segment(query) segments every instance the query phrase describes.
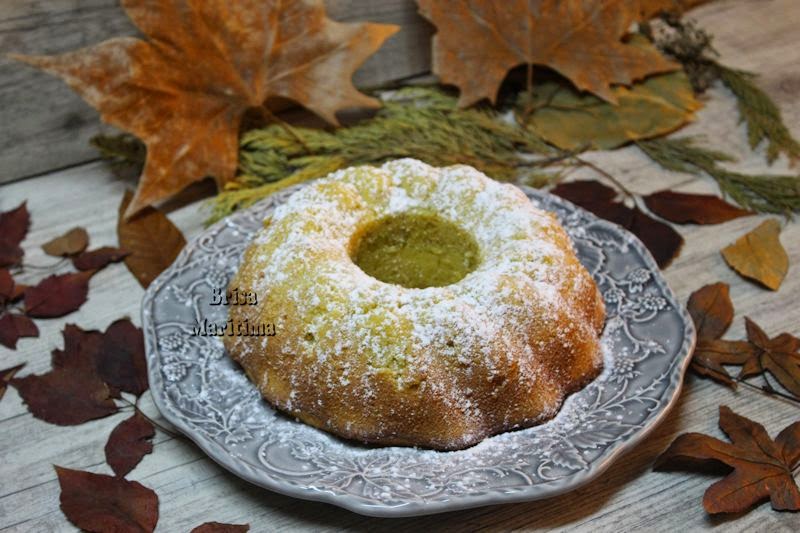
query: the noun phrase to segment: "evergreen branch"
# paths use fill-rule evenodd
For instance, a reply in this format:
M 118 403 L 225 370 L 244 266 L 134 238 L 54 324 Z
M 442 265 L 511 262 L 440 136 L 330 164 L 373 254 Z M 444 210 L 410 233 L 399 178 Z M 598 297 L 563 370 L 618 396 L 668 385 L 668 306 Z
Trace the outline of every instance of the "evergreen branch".
M 792 160 L 800 159 L 800 144 L 791 134 L 784 122 L 780 109 L 770 97 L 754 83 L 755 75 L 748 72 L 727 67 L 715 62 L 715 66 L 720 79 L 737 98 L 738 109 L 741 117 L 740 121 L 746 122 L 748 138 L 751 149 L 755 148 L 764 140 L 768 141 L 766 156 L 769 163 L 773 162 L 781 153 L 785 153 Z
M 234 183 L 214 199 L 212 221 L 225 216 L 236 209 L 245 207 L 284 187 L 319 177 L 341 168 L 362 164 L 379 164 L 395 158 L 413 157 L 435 166 L 468 164 L 501 181 L 521 181 L 540 184 L 546 179 L 539 169 L 547 165 L 530 158 L 530 154 L 552 154 L 556 152 L 534 133 L 506 121 L 496 111 L 485 109 L 457 109 L 455 98 L 435 88 L 409 87 L 383 94 L 384 107 L 373 117 L 351 126 L 330 131 L 308 128 L 294 128 L 291 135 L 284 128 L 274 125 L 246 132 L 240 141 L 239 174 Z
M 736 99 L 741 121 L 746 124 L 749 145 L 753 150 L 763 141 L 767 141 L 766 158 L 770 164 L 783 152 L 792 160 L 800 159 L 800 144 L 793 136 L 784 122 L 780 109 L 767 93 L 758 87 L 755 82 L 756 75 L 748 72 L 724 66 L 716 60 L 717 53 L 712 46 L 712 36 L 704 30 L 699 28 L 691 21 L 682 21 L 679 16 L 665 15 L 660 18 L 666 25 L 666 29 L 656 34 L 648 24 L 643 27 L 645 33 L 662 52 L 673 57 L 682 64 L 696 92 L 702 92 L 718 79 L 732 92 Z
M 129 168 L 131 167 L 141 169 L 144 165 L 146 154 L 146 147 L 139 139 L 130 134 L 123 133 L 114 135 L 104 135 L 100 134 L 93 136 L 90 140 L 90 144 L 100 152 L 100 157 L 109 162 L 112 167 L 119 168 Z
M 800 176 L 761 174 L 746 174 L 729 170 L 719 164 L 734 161 L 733 157 L 725 153 L 697 146 L 695 136 L 673 139 L 664 138 L 637 142 L 637 146 L 650 158 L 667 170 L 698 175 L 704 173 L 716 180 L 723 195 L 730 198 L 743 207 L 760 213 L 777 213 L 789 216 L 793 213 L 800 212 Z

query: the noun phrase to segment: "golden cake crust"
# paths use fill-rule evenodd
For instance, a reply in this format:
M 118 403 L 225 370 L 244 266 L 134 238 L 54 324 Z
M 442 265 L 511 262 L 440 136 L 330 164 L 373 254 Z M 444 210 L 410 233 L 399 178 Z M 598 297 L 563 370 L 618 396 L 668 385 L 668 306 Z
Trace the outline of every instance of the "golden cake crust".
M 567 235 L 552 215 L 536 209 L 518 188 L 495 182 L 469 166 L 435 168 L 407 158 L 376 167 L 347 168 L 302 189 L 279 208 L 247 250 L 231 287 L 258 294 L 258 306 L 232 306 L 229 317 L 235 322 L 274 323 L 275 337 L 225 337 L 226 347 L 271 404 L 309 424 L 347 438 L 385 445 L 413 445 L 445 450 L 464 448 L 494 434 L 540 423 L 555 415 L 567 395 L 581 388 L 600 372 L 602 364 L 599 339 L 605 316 L 602 299 L 590 275 L 577 260 Z M 417 210 L 432 211 L 475 236 L 481 251 L 480 265 L 460 281 L 443 287 L 410 288 L 384 283 L 365 274 L 350 260 L 352 236 L 366 225 L 388 215 Z

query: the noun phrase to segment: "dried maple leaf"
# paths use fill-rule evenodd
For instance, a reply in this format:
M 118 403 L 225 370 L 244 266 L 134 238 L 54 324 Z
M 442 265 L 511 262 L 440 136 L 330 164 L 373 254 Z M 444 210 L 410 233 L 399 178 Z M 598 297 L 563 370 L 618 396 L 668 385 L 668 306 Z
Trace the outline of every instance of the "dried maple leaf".
M 148 380 L 144 341 L 142 330 L 136 327 L 127 318 L 116 321 L 110 325 L 102 336 L 102 340 L 95 359 L 97 373 L 107 384 L 119 390 L 139 396 L 148 389 Z
M 793 471 L 800 463 L 800 422 L 796 422 L 785 428 L 774 441 L 769 436 L 763 426 L 745 417 L 736 414 L 725 406 L 720 406 L 719 427 L 729 436 L 731 443 L 698 433 L 681 434 L 656 461 L 655 468 L 659 469 L 671 463 L 695 460 L 721 462 L 733 468 L 733 472 L 707 489 L 703 499 L 704 508 L 710 513 L 735 513 L 747 510 L 765 499 L 770 498 L 773 509 L 795 511 L 800 510 L 800 491 L 793 477 Z
M 130 254 L 130 252 L 122 248 L 109 247 L 107 246 L 92 250 L 83 252 L 72 259 L 73 266 L 77 269 L 82 271 L 97 270 L 105 268 L 108 264 L 118 262 L 122 260 Z
M 184 236 L 181 232 L 160 210 L 149 207 L 143 209 L 134 217 L 128 220 L 124 220 L 124 214 L 132 198 L 131 192 L 126 191 L 119 208 L 119 214 L 117 230 L 119 243 L 126 249 L 131 251 L 131 255 L 125 257 L 125 264 L 143 288 L 147 288 L 156 277 L 173 262 L 186 243 Z
M 142 460 L 143 456 L 152 452 L 153 446 L 151 440 L 155 434 L 154 426 L 143 416 L 137 411 L 133 416 L 123 421 L 113 429 L 104 448 L 106 461 L 118 477 L 124 477 Z
M 773 290 L 777 290 L 785 277 L 789 266 L 788 256 L 779 239 L 781 228 L 780 223 L 775 219 L 770 219 L 763 222 L 758 226 L 721 251 L 723 257 L 730 267 L 741 275 L 754 280 Z
M 42 245 L 42 250 L 49 255 L 59 257 L 66 257 L 79 254 L 87 248 L 89 243 L 89 236 L 85 229 L 80 227 L 75 227 L 64 234 Z
M 687 308 L 695 324 L 698 339 L 718 339 L 727 331 L 733 319 L 734 310 L 729 291 L 729 284 L 719 282 L 712 284 L 706 285 L 691 294 L 687 304 Z
M 737 385 L 736 381 L 732 378 L 723 365 L 743 365 L 755 355 L 756 351 L 755 347 L 746 341 L 732 341 L 716 339 L 704 339 L 700 338 L 697 342 L 692 358 L 691 365 L 692 370 L 703 376 L 707 376 L 728 386 L 735 389 Z
M 26 201 L 19 206 L 12 210 L 0 213 L 0 267 L 12 266 L 18 264 L 21 260 L 24 254 L 23 250 L 19 245 L 24 240 L 30 226 L 30 216 L 26 206 Z
M 597 216 L 615 223 L 630 231 L 640 239 L 650 252 L 660 268 L 666 268 L 679 253 L 683 245 L 684 240 L 672 227 L 649 216 L 636 207 L 631 208 L 626 206 L 621 202 L 612 200 L 616 197 L 616 191 L 594 180 L 584 180 L 560 184 L 554 188 L 550 192 L 571 201 L 593 213 Z
M 500 86 L 508 71 L 519 65 L 541 65 L 553 68 L 568 79 L 580 90 L 588 91 L 609 102 L 617 103 L 617 98 L 611 87 L 616 84 L 628 85 L 651 74 L 676 70 L 678 66 L 653 49 L 641 49 L 626 43 L 623 39 L 640 15 L 640 3 L 627 0 L 517 0 L 503 3 L 502 8 L 493 0 L 418 0 L 421 14 L 433 23 L 438 30 L 433 40 L 433 70 L 444 83 L 456 85 L 461 91 L 459 104 L 464 107 L 487 97 L 494 104 Z
M 0 344 L 10 349 L 16 349 L 17 342 L 20 338 L 27 337 L 38 337 L 39 331 L 35 323 L 27 316 L 11 313 L 0 314 Z
M 771 339 L 755 322 L 746 317 L 745 318 L 748 341 L 754 347 L 754 352 L 749 359 L 745 362 L 739 377 L 742 378 L 760 374 L 766 371 L 770 372 L 780 383 L 796 397 L 800 398 L 800 339 L 788 333 L 783 333 Z
M 0 400 L 2 399 L 6 391 L 8 385 L 10 381 L 21 368 L 25 366 L 24 363 L 0 371 Z
M 730 204 L 718 197 L 711 195 L 682 193 L 664 190 L 642 197 L 648 209 L 657 215 L 672 222 L 683 224 L 687 223 L 704 224 L 719 224 L 739 217 L 752 215 L 755 213 Z
M 108 386 L 95 375 L 78 368 L 66 367 L 68 368 L 56 368 L 42 375 L 32 375 L 13 379 L 10 384 L 15 387 L 30 411 L 37 418 L 58 425 L 76 425 L 95 419 L 104 417 L 117 412 L 117 407 L 111 398 Z
M 25 313 L 31 317 L 42 318 L 50 318 L 63 316 L 76 310 L 87 300 L 89 280 L 95 271 L 84 272 L 71 273 L 49 276 L 34 286 L 26 288 L 24 296 L 25 302 Z
M 192 529 L 190 533 L 244 533 L 248 532 L 250 528 L 249 524 L 231 524 L 215 522 L 208 522 Z
M 61 490 L 60 499 L 60 507 L 67 518 L 80 529 L 92 532 L 151 532 L 155 529 L 158 519 L 158 498 L 155 492 L 137 482 L 117 477 L 97 474 L 55 466 Z
M 205 177 L 213 176 L 221 186 L 233 177 L 237 166 L 238 132 L 242 116 L 249 108 L 261 108 L 270 96 L 292 99 L 335 125 L 335 113 L 344 108 L 377 106 L 377 101 L 357 91 L 350 80 L 355 70 L 397 30 L 398 26 L 366 23 L 340 23 L 327 18 L 322 0 L 301 0 L 290 2 L 251 0 L 235 2 L 212 0 L 206 2 L 122 0 L 123 9 L 148 40 L 124 36 L 59 56 L 12 56 L 61 77 L 89 103 L 100 111 L 103 120 L 139 137 L 147 146 L 146 162 L 137 192 L 126 213 L 127 217 Z

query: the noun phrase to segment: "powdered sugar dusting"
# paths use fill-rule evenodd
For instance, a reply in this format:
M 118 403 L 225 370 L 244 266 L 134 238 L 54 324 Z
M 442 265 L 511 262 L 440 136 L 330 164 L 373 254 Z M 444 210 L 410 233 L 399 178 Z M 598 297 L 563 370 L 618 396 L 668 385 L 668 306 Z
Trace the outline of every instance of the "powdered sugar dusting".
M 324 377 L 329 392 L 345 386 L 367 400 L 374 395 L 374 374 L 393 375 L 398 389 L 422 384 L 428 393 L 479 422 L 482 412 L 469 400 L 470 393 L 448 383 L 425 379 L 437 366 L 458 364 L 468 372 L 479 367 L 491 376 L 513 366 L 519 368 L 519 380 L 531 383 L 544 379 L 547 387 L 559 386 L 552 376 L 542 376 L 538 348 L 544 341 L 528 338 L 531 332 L 549 328 L 568 345 L 570 335 L 595 336 L 590 324 L 582 324 L 568 298 L 576 279 L 589 279 L 575 259 L 568 238 L 552 215 L 535 208 L 517 187 L 496 182 L 469 166 L 456 166 L 438 169 L 412 159 L 401 159 L 375 167 L 356 167 L 338 171 L 298 191 L 275 211 L 267 227 L 261 232 L 235 284 L 255 280 L 248 289 L 265 296 L 274 309 L 258 309 L 274 320 L 282 353 L 314 362 L 305 372 Z M 418 289 L 385 283 L 366 275 L 349 257 L 350 238 L 361 227 L 383 217 L 405 212 L 433 213 L 471 233 L 481 252 L 477 268 L 455 284 Z M 294 337 L 280 336 L 285 329 L 280 312 L 291 306 L 292 322 L 302 324 L 304 330 Z M 236 340 L 235 349 L 242 361 L 263 355 L 246 342 Z M 552 411 L 558 407 L 562 395 L 556 393 Z M 352 363 L 366 360 L 366 368 Z M 284 407 L 291 409 L 291 393 Z

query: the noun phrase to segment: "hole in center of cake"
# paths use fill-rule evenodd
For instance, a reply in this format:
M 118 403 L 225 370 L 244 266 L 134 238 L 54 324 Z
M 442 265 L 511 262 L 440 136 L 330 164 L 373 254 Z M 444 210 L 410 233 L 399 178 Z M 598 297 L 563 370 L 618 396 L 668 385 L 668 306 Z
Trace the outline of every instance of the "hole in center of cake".
M 351 259 L 367 274 L 381 281 L 410 288 L 445 286 L 459 281 L 476 268 L 480 257 L 478 245 L 471 235 L 456 225 L 433 214 L 415 213 L 402 213 L 380 219 L 372 223 L 353 236 L 350 247 Z

